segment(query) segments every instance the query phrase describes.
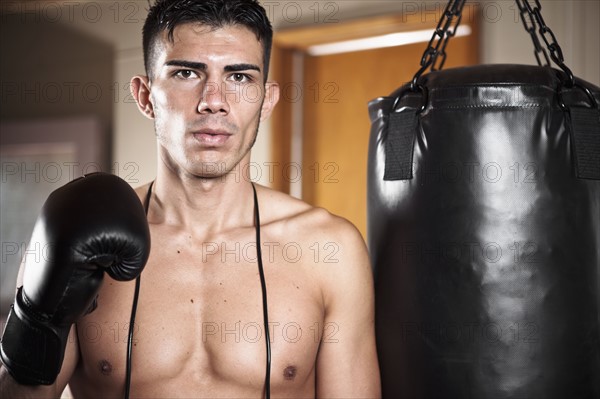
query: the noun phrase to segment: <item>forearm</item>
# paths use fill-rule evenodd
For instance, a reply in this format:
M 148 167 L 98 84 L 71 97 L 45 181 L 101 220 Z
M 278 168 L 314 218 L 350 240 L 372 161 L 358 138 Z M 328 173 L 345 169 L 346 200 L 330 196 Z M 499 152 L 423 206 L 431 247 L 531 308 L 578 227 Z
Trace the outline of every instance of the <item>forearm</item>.
M 3 364 L 0 363 L 0 398 L 22 399 L 45 398 L 59 398 L 60 394 L 55 385 L 35 385 L 31 386 L 27 385 L 22 385 L 15 381 L 5 368 Z

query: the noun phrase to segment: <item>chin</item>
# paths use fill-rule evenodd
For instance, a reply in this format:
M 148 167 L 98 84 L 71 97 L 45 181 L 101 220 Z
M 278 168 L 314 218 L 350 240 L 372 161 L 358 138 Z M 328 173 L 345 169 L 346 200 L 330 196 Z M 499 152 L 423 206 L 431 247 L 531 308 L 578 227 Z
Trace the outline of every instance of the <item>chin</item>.
M 210 162 L 194 163 L 189 167 L 185 169 L 185 173 L 190 177 L 194 179 L 203 179 L 207 180 L 224 178 L 232 170 L 226 166 L 228 166 L 224 161 L 217 162 Z

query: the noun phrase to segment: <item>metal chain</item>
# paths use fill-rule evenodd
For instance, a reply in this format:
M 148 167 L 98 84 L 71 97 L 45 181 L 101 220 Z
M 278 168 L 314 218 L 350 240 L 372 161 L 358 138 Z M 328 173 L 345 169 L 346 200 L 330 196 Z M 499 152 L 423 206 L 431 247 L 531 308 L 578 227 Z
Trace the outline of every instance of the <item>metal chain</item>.
M 541 14 L 541 5 L 539 0 L 535 0 L 535 6 L 532 7 L 528 0 L 515 0 L 519 9 L 522 22 L 525 29 L 530 35 L 535 49 L 534 54 L 539 66 L 550 67 L 550 60 L 546 51 L 542 46 L 536 32 L 536 27 L 539 26 L 539 34 L 543 40 L 550 54 L 550 58 L 565 72 L 567 79 L 561 82 L 559 94 L 563 87 L 569 88 L 575 86 L 582 88 L 591 99 L 593 104 L 597 105 L 596 101 L 589 90 L 575 82 L 575 78 L 572 72 L 565 64 L 562 50 L 553 32 L 546 24 Z M 462 12 L 466 0 L 449 0 L 433 34 L 422 56 L 419 69 L 414 75 L 408 90 L 415 92 L 420 91 L 423 95 L 424 101 L 417 113 L 421 112 L 425 109 L 427 102 L 427 88 L 418 84 L 418 80 L 429 67 L 433 71 L 440 70 L 444 65 L 446 58 L 446 47 L 450 38 L 455 36 L 462 17 Z M 393 108 L 395 109 L 401 95 L 395 99 Z M 543 64 L 540 54 L 544 56 L 545 64 Z
M 466 0 L 462 0 L 457 3 L 455 9 L 445 10 L 444 16 L 446 17 L 446 21 L 442 33 L 445 32 L 443 38 L 441 47 L 436 55 L 434 55 L 431 67 L 431 71 L 441 70 L 446 59 L 446 54 L 445 50 L 450 38 L 455 36 L 457 30 L 462 18 L 462 9 Z M 436 50 L 440 47 L 438 42 Z M 437 67 L 436 65 L 440 59 L 439 65 Z M 449 29 L 452 24 L 452 29 Z M 452 22 L 455 17 L 454 23 Z
M 454 36 L 460 22 L 462 15 L 462 10 L 466 0 L 449 0 L 442 16 L 435 30 L 421 59 L 420 68 L 413 77 L 411 84 L 411 90 L 417 91 L 417 82 L 420 76 L 430 67 L 432 71 L 437 70 L 442 68 L 446 58 L 446 54 L 445 50 L 450 37 Z M 455 20 L 452 29 L 449 28 Z M 438 59 L 440 60 L 438 66 Z
M 575 79 L 571 70 L 565 65 L 563 53 L 561 48 L 557 41 L 553 32 L 546 24 L 541 14 L 542 7 L 539 0 L 535 0 L 535 5 L 533 8 L 528 0 L 516 0 L 518 6 L 521 11 L 522 20 L 525 21 L 524 12 L 526 12 L 533 24 L 534 17 L 539 27 L 539 33 L 550 53 L 550 58 L 566 73 L 568 81 L 567 83 L 567 87 L 572 87 L 575 83 Z M 534 38 L 534 32 L 529 30 L 525 22 L 523 22 L 526 29 Z M 535 54 L 539 65 L 538 50 L 537 45 Z M 534 40 L 534 45 L 536 45 L 536 40 L 539 45 L 540 43 L 536 36 Z M 550 63 L 544 50 L 544 54 L 546 57 L 548 67 Z
M 530 5 L 530 0 L 515 0 L 520 11 L 521 20 L 525 29 L 530 35 L 535 49 L 534 54 L 539 66 L 550 66 L 550 59 L 567 74 L 567 87 L 571 87 L 576 83 L 573 73 L 565 64 L 562 50 L 552 30 L 546 24 L 541 14 L 542 7 L 539 0 L 534 0 L 535 6 Z M 433 71 L 442 69 L 446 58 L 446 47 L 450 38 L 455 35 L 462 17 L 462 11 L 466 0 L 449 0 L 433 34 L 422 56 L 419 69 L 415 74 L 411 82 L 411 91 L 417 91 L 417 82 L 421 75 L 429 68 Z M 550 54 L 543 47 L 536 32 L 538 25 L 538 31 Z
M 517 5 L 519 9 L 520 13 L 521 20 L 525 29 L 530 35 L 535 48 L 534 53 L 536 59 L 539 66 L 550 66 L 550 60 L 546 51 L 543 47 L 542 47 L 536 32 L 536 24 L 535 19 L 532 14 L 528 10 L 526 3 L 528 6 L 527 0 L 516 0 Z M 544 58 L 545 62 L 543 65 L 540 55 L 542 54 Z

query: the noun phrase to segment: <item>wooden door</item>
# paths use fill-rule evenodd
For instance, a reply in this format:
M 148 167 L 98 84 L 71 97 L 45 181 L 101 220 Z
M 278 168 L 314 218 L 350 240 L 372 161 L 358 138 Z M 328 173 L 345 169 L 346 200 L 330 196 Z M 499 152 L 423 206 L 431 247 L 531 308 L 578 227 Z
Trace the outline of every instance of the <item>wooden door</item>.
M 401 46 L 321 56 L 310 56 L 298 42 L 307 42 L 305 37 L 310 35 L 303 30 L 296 44 L 291 47 L 289 36 L 274 52 L 274 71 L 283 81 L 282 87 L 288 90 L 294 89 L 293 54 L 302 51 L 302 107 L 301 196 L 303 200 L 346 218 L 356 225 L 366 240 L 366 196 L 368 143 L 370 130 L 367 103 L 374 98 L 387 95 L 404 83 L 411 80 L 418 67 L 425 47 L 425 42 Z M 282 103 L 273 124 L 275 138 L 273 157 L 284 165 L 292 158 L 289 149 L 293 140 L 290 136 L 298 99 L 297 92 L 288 91 L 282 98 Z M 444 68 L 476 64 L 479 59 L 479 43 L 475 17 L 469 24 L 473 30 L 469 36 L 451 38 L 447 49 L 448 57 Z M 289 191 L 289 184 L 292 177 L 288 170 L 275 185 L 278 189 Z M 403 26 L 396 24 L 395 30 L 404 30 L 411 22 L 398 15 L 395 21 L 403 21 Z M 432 33 L 435 26 L 435 20 L 425 24 L 419 23 L 418 28 L 430 27 Z M 355 38 L 357 29 L 348 26 L 348 34 Z M 376 29 L 377 21 L 372 20 L 367 26 Z M 316 37 L 328 37 L 322 32 L 316 32 Z M 390 16 L 379 20 L 389 22 Z M 338 34 L 344 27 L 336 26 Z

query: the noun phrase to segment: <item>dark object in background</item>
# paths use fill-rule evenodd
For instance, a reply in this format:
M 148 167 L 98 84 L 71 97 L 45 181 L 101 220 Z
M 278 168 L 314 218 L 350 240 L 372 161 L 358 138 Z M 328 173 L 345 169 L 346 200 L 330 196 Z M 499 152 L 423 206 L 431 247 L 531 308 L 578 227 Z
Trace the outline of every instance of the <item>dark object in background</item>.
M 599 284 L 600 236 L 600 88 L 574 78 L 556 54 L 562 71 L 542 66 L 492 65 L 434 71 L 422 76 L 424 65 L 412 81 L 387 97 L 378 98 L 369 104 L 372 127 L 369 152 L 368 213 L 369 243 L 375 275 L 377 340 L 384 397 L 434 398 L 600 398 Z

